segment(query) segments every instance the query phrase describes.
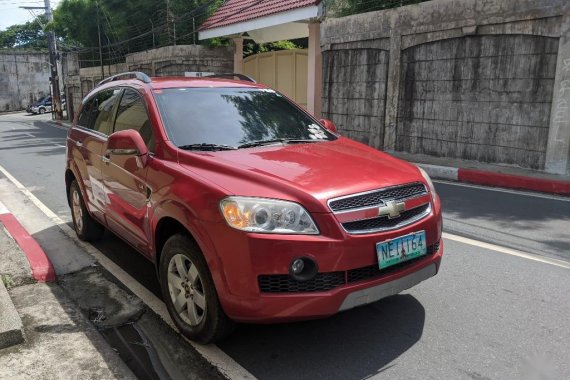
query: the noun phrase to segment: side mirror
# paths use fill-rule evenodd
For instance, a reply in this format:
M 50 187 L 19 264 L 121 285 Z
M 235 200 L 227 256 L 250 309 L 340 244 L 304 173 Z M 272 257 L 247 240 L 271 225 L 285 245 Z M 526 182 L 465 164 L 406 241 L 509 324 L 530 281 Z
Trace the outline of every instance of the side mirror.
M 142 160 L 143 165 L 146 165 L 146 160 L 148 156 L 148 149 L 144 141 L 138 131 L 130 129 L 128 130 L 119 131 L 112 134 L 108 137 L 107 148 L 107 155 L 139 156 Z
M 326 119 L 320 119 L 320 121 L 326 129 L 333 133 L 337 134 L 337 128 L 335 124 L 330 120 Z

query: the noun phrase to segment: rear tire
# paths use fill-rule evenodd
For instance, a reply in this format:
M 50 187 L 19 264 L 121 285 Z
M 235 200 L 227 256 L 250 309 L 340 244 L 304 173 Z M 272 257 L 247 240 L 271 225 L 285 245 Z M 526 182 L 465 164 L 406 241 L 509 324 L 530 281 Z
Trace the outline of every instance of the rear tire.
M 69 195 L 69 200 L 75 232 L 79 238 L 84 241 L 92 241 L 99 240 L 102 236 L 104 232 L 104 227 L 92 218 L 86 208 L 80 188 L 76 180 L 73 180 L 70 186 Z
M 205 344 L 211 343 L 221 340 L 232 332 L 234 324 L 226 315 L 221 307 L 212 277 L 206 262 L 200 250 L 192 239 L 182 234 L 176 234 L 168 239 L 163 248 L 159 265 L 160 282 L 163 298 L 172 319 L 182 334 L 192 340 Z
M 38 114 L 44 114 L 46 112 L 45 108 L 40 108 L 38 112 L 40 113 Z

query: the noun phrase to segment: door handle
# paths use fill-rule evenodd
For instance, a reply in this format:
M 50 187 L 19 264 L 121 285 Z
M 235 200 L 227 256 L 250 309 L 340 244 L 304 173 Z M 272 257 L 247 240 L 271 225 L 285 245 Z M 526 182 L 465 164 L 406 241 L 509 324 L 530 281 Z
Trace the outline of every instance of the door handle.
M 84 144 L 80 141 L 75 141 L 76 148 L 77 147 L 82 147 L 83 145 Z
M 101 156 L 101 161 L 104 163 L 108 165 L 109 164 L 111 160 L 110 159 L 110 155 L 108 154 L 104 154 L 106 155 Z

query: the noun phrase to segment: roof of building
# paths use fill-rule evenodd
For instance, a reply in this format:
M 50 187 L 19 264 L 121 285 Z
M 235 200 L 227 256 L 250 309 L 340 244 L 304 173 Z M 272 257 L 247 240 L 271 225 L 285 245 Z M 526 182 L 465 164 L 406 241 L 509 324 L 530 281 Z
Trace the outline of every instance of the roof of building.
M 205 21 L 199 29 L 201 31 L 234 24 L 287 11 L 300 8 L 317 5 L 322 1 L 320 0 L 227 0 L 216 12 Z

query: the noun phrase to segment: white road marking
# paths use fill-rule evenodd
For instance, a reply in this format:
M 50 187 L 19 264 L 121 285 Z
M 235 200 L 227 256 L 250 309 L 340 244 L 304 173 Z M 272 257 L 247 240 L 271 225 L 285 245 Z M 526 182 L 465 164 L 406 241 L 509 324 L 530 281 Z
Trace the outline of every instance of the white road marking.
M 102 267 L 106 269 L 146 304 L 150 308 L 175 330 L 177 330 L 172 321 L 169 315 L 165 304 L 151 292 L 96 248 L 93 246 L 78 239 L 74 230 L 64 221 L 51 210 L 23 185 L 4 168 L 0 164 L 0 171 L 37 207 L 70 238 L 79 246 L 96 259 Z M 250 373 L 224 352 L 217 345 L 201 345 L 185 338 L 206 360 L 216 367 L 227 377 L 231 379 L 256 379 L 254 375 Z
M 546 194 L 541 193 L 529 192 L 521 190 L 515 190 L 497 187 L 491 187 L 464 183 L 456 182 L 434 179 L 433 182 L 456 186 L 471 188 L 500 192 L 518 195 L 528 196 L 547 199 L 568 202 L 570 202 L 570 197 Z
M 33 138 L 36 138 L 36 136 L 30 133 L 23 133 L 26 135 Z
M 525 252 L 480 241 L 444 232 L 442 235 L 444 239 L 452 240 L 466 244 L 483 248 L 506 254 L 530 260 L 565 268 L 570 269 L 570 262 L 565 261 L 552 258 L 544 257 Z
M 5 214 L 9 214 L 10 212 L 6 206 L 0 201 L 0 215 Z

